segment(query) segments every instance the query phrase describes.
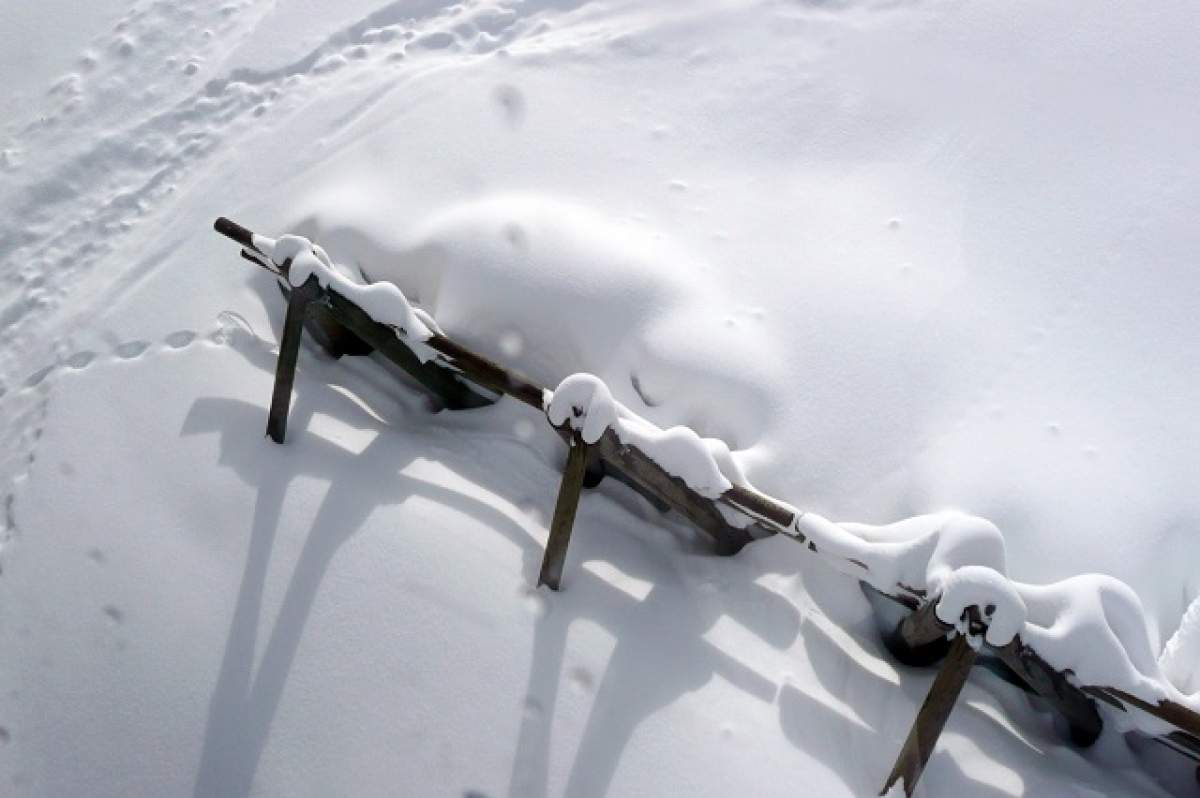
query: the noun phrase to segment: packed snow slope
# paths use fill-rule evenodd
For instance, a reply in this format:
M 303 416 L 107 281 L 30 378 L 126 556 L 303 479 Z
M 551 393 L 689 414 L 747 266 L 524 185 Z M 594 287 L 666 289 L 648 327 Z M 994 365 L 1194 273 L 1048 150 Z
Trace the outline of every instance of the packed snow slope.
M 1146 609 L 1154 648 L 1200 636 L 1200 447 L 1196 253 L 1200 251 L 1200 7 L 1188 2 L 1102 7 L 1084 3 L 549 0 L 103 3 L 79 12 L 64 1 L 22 5 L 0 33 L 6 89 L 0 133 L 0 647 L 0 793 L 7 795 L 863 795 L 879 790 L 932 675 L 890 663 L 858 587 L 776 538 L 718 560 L 692 532 L 613 484 L 584 496 L 561 594 L 533 590 L 564 452 L 542 419 L 511 402 L 459 414 L 438 413 L 373 359 L 333 361 L 305 349 L 286 446 L 262 438 L 282 308 L 276 286 L 209 229 L 224 214 L 268 235 L 297 231 L 372 278 L 392 280 L 454 336 L 550 385 L 579 370 L 600 375 L 621 403 L 651 421 L 725 439 L 746 476 L 761 489 L 830 518 L 879 523 L 952 507 L 987 516 L 1006 533 L 1010 576 L 1036 584 L 1094 571 L 1127 581 Z M 921 781 L 924 795 L 1190 794 L 1195 777 L 1176 757 L 1111 732 L 1087 752 L 1063 744 L 1050 717 L 994 675 L 975 673 Z M 1200 688 L 1195 657 L 1177 657 L 1170 677 L 1187 693 Z

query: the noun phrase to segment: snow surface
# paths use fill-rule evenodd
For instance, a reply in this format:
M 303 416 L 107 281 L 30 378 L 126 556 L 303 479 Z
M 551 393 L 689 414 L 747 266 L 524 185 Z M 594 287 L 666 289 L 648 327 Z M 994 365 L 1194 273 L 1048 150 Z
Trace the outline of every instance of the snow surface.
M 598 375 L 618 402 L 663 430 L 678 425 L 729 443 L 746 479 L 802 509 L 879 526 L 959 508 L 1004 529 L 1006 568 L 1046 646 L 1061 632 L 1053 583 L 1094 572 L 1128 584 L 1149 621 L 1133 667 L 1194 694 L 1200 574 L 1196 320 L 1200 153 L 1200 10 L 1191 2 L 1097 8 L 1082 4 L 539 0 L 111 3 L 25 5 L 0 42 L 22 62 L 0 130 L 0 464 L 5 525 L 0 596 L 0 793 L 18 795 L 591 795 L 868 794 L 878 791 L 933 675 L 892 664 L 857 585 L 781 538 L 755 543 L 734 559 L 713 559 L 693 532 L 610 484 L 584 497 L 561 594 L 532 591 L 564 451 L 556 435 L 515 403 L 434 417 L 374 360 L 329 362 L 305 348 L 286 447 L 262 439 L 281 304 L 272 277 L 247 266 L 210 226 L 222 214 L 269 236 L 294 231 L 373 279 L 387 278 L 454 336 L 552 386 L 578 371 Z M 1196 780 L 1182 760 L 1112 730 L 1086 752 L 1064 745 L 1049 714 L 983 670 L 973 675 L 921 782 L 925 795 L 1190 794 Z M 1096 590 L 1092 617 L 1125 629 L 1132 593 Z

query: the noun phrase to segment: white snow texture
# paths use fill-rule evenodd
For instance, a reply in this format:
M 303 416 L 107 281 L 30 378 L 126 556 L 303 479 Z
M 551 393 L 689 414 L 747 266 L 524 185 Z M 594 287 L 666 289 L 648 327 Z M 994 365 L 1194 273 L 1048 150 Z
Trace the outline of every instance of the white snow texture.
M 1200 708 L 1200 356 L 1196 319 L 1200 241 L 1200 6 L 1190 0 L 1143 4 L 750 0 L 233 0 L 44 1 L 7 4 L 0 35 L 0 605 L 0 796 L 53 796 L 860 796 L 879 792 L 935 672 L 896 665 L 884 647 L 874 606 L 856 582 L 939 597 L 938 618 L 959 625 L 966 606 L 983 605 L 992 644 L 1017 636 L 1074 680 Z M 435 414 L 421 392 L 380 357 L 334 359 L 304 344 L 284 446 L 263 438 L 284 308 L 276 278 L 246 264 L 211 225 L 223 215 L 257 232 L 260 248 L 358 303 L 430 358 L 424 338 L 439 332 L 547 386 L 546 415 L 592 441 L 610 429 L 709 498 L 750 485 L 797 508 L 793 525 L 720 559 L 701 533 L 610 479 L 582 496 L 560 592 L 534 589 L 565 456 L 560 435 L 519 402 Z M 1161 724 L 1101 705 L 1106 732 L 1092 749 L 1072 747 L 1049 709 L 997 675 L 985 655 L 967 683 L 920 781 L 924 796 L 1196 795 L 1195 763 L 1147 739 Z

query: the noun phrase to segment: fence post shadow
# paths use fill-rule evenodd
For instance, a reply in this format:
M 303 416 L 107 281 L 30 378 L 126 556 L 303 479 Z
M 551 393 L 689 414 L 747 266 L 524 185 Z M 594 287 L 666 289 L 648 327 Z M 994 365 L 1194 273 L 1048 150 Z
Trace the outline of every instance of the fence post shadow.
M 548 795 L 552 721 L 560 690 L 570 627 L 575 620 L 590 619 L 617 639 L 595 688 L 590 710 L 569 770 L 564 794 L 573 797 L 606 795 L 628 743 L 643 720 L 718 676 L 768 704 L 776 699 L 777 684 L 705 641 L 704 634 L 726 614 L 780 650 L 790 647 L 800 629 L 799 611 L 784 597 L 745 579 L 751 590 L 744 601 L 721 602 L 715 597 L 700 597 L 683 582 L 672 566 L 674 553 L 639 538 L 635 532 L 604 528 L 601 514 L 587 511 L 585 498 L 573 548 L 574 563 L 566 575 L 562 593 L 544 593 L 551 607 L 535 626 L 529 677 L 508 795 L 535 798 Z M 640 581 L 659 576 L 640 600 L 581 566 L 584 561 L 604 559 Z
M 294 427 L 287 446 L 278 448 L 262 437 L 263 409 L 243 401 L 208 397 L 195 401 L 180 434 L 220 433 L 220 464 L 231 467 L 243 481 L 258 488 L 247 552 L 227 640 L 209 706 L 200 760 L 193 795 L 237 798 L 248 795 L 312 607 L 328 567 L 338 549 L 359 531 L 375 507 L 400 504 L 416 494 L 452 505 L 535 551 L 537 544 L 508 516 L 471 496 L 400 473 L 415 454 L 382 424 L 338 390 L 301 380 L 292 412 Z M 272 625 L 256 671 L 253 666 L 260 639 L 259 627 L 264 585 L 290 483 L 302 475 L 329 483 L 286 586 L 281 607 Z M 330 414 L 376 433 L 363 452 L 352 452 L 305 429 L 317 412 Z M 251 362 L 270 368 L 269 358 L 246 353 Z

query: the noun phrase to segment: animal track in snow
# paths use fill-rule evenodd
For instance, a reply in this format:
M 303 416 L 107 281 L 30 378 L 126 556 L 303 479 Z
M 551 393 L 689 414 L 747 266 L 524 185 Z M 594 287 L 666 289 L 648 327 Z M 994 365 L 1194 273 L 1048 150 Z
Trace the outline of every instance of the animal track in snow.
M 24 388 L 28 390 L 39 386 L 56 371 L 63 367 L 77 371 L 86 369 L 98 360 L 97 353 L 91 350 L 81 350 L 62 357 L 57 361 L 41 368 L 29 375 L 24 382 Z M 150 348 L 151 343 L 144 340 L 136 339 L 114 345 L 111 359 L 120 360 L 132 360 L 142 355 Z M 165 336 L 163 340 L 164 348 L 174 350 L 186 348 L 200 337 L 195 330 L 178 330 Z M 217 340 L 215 335 L 208 340 Z
M 461 50 L 472 56 L 492 52 L 538 29 L 529 18 L 546 9 L 546 4 L 496 0 L 459 4 L 394 2 L 331 34 L 301 57 L 273 69 L 235 68 L 196 87 L 193 79 L 207 63 L 220 63 L 272 11 L 228 6 L 217 8 L 185 0 L 136 7 L 82 52 L 73 71 L 56 80 L 47 93 L 45 112 L 23 126 L 9 125 L 0 136 L 0 167 L 15 174 L 12 209 L 0 223 L 0 275 L 14 281 L 9 304 L 0 309 L 0 334 L 11 340 L 36 317 L 45 318 L 96 264 L 115 249 L 121 236 L 151 215 L 184 179 L 246 130 L 260 129 L 262 116 L 284 122 L 323 81 L 361 81 L 363 75 L 382 76 L 380 65 L 415 67 L 422 59 L 394 59 L 412 46 L 431 58 Z M 0 381 L 26 369 L 29 359 L 45 355 L 10 347 L 0 358 Z M 168 67 L 162 79 L 145 86 L 146 61 L 157 59 Z M 179 35 L 161 35 L 166 30 L 193 32 L 194 50 L 178 53 Z M 131 282 L 119 275 L 99 301 L 110 301 Z M 169 258 L 136 265 L 143 274 Z M 147 111 L 130 113 L 130 97 Z M 86 124 L 91 136 L 79 136 L 79 124 Z M 60 124 L 66 117 L 88 121 Z M 375 77 L 390 84 L 395 77 Z
M 0 463 L 11 476 L 7 483 L 11 486 L 27 476 L 36 458 L 36 445 L 41 436 L 49 406 L 49 391 L 55 374 L 61 370 L 82 371 L 98 363 L 127 361 L 141 357 L 151 346 L 150 342 L 138 339 L 115 344 L 109 357 L 101 357 L 94 350 L 84 349 L 61 356 L 54 362 L 35 371 L 24 380 L 23 387 L 10 401 L 22 396 L 31 401 L 15 408 L 14 416 L 23 422 L 14 425 L 12 434 L 17 440 L 8 442 L 8 459 Z M 199 341 L 212 345 L 223 345 L 229 338 L 220 334 L 229 325 L 222 316 L 215 332 L 205 338 L 192 330 L 178 330 L 164 337 L 162 351 L 180 351 Z M 10 491 L 5 494 L 3 526 L 0 530 L 0 554 L 6 542 L 16 535 L 17 529 L 14 494 Z M 105 559 L 102 551 L 92 550 L 87 553 L 94 562 L 103 563 Z M 0 400 L 6 393 L 0 388 Z
M 150 346 L 149 342 L 139 340 L 135 340 L 118 344 L 114 349 L 114 353 L 121 359 L 132 359 L 139 356 Z
M 63 361 L 67 366 L 73 369 L 82 369 L 89 365 L 95 357 L 95 353 L 91 351 L 80 351 L 69 356 Z
M 169 334 L 165 339 L 165 344 L 172 349 L 180 349 L 186 347 L 196 339 L 196 332 L 188 330 L 181 330 Z

